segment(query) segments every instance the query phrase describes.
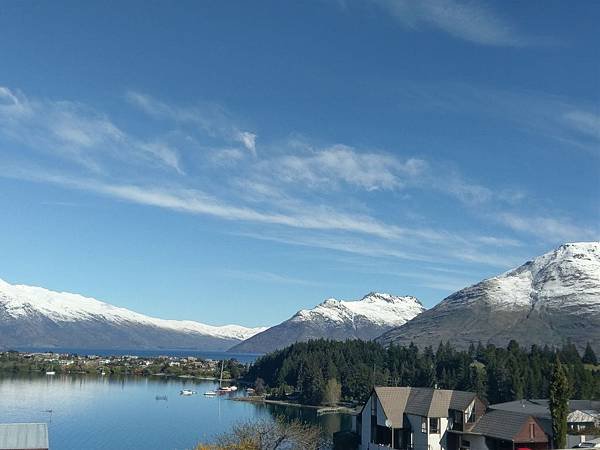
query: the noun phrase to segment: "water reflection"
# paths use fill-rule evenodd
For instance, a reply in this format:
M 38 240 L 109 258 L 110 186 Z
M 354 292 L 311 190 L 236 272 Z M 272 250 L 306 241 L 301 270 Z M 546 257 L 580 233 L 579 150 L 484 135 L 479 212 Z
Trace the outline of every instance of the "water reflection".
M 0 376 L 0 422 L 48 422 L 52 448 L 69 450 L 94 449 L 190 449 L 200 440 L 209 441 L 218 433 L 229 430 L 233 423 L 244 420 L 282 416 L 321 424 L 327 434 L 350 427 L 350 417 L 336 414 L 317 417 L 317 410 L 287 406 L 231 401 L 223 397 L 204 397 L 203 393 L 219 386 L 213 381 L 165 378 L 161 377 L 115 377 L 58 375 L 54 376 L 22 375 Z M 183 389 L 192 389 L 200 394 L 182 398 L 178 393 Z M 240 390 L 235 395 L 244 395 Z

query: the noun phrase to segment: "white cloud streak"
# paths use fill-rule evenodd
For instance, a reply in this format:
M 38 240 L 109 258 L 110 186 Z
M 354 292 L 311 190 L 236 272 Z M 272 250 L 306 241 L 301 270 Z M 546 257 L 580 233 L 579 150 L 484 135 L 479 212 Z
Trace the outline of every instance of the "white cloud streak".
M 380 190 L 392 190 L 400 188 L 404 185 L 404 178 L 418 176 L 426 167 L 425 161 L 414 159 L 409 159 L 403 162 L 390 155 L 381 153 L 358 152 L 353 148 L 342 145 L 336 145 L 331 147 L 305 154 L 297 154 L 287 155 L 263 163 L 266 171 L 286 182 L 299 183 L 316 187 L 324 187 L 331 188 L 342 183 L 349 186 L 355 186 L 369 191 Z
M 413 112 L 414 108 L 438 113 L 463 115 L 470 114 L 476 117 L 487 117 L 517 126 L 522 130 L 582 149 L 591 154 L 600 155 L 600 116 L 594 112 L 596 105 L 590 104 L 578 104 L 566 98 L 533 91 L 506 91 L 457 83 L 438 83 L 434 84 L 412 83 L 407 81 L 402 83 L 400 94 L 406 100 L 404 104 Z
M 196 126 L 219 137 L 221 147 L 201 155 L 200 169 L 210 171 L 206 181 L 202 179 L 207 172 L 194 172 L 198 167 L 189 166 L 194 176 L 178 177 L 174 183 L 141 170 L 136 179 L 114 172 L 116 161 L 164 167 L 183 173 L 178 153 L 164 140 L 137 140 L 106 117 L 78 103 L 27 99 L 18 92 L 0 87 L 0 135 L 33 151 L 69 159 L 92 171 L 83 173 L 70 167 L 61 167 L 61 175 L 53 175 L 49 166 L 27 171 L 22 167 L 0 170 L 0 176 L 27 179 L 91 192 L 127 202 L 191 214 L 209 216 L 229 221 L 269 225 L 268 231 L 254 238 L 339 251 L 377 258 L 393 258 L 434 263 L 453 260 L 508 268 L 515 259 L 498 253 L 498 249 L 522 247 L 522 241 L 513 236 L 477 235 L 468 231 L 451 231 L 445 227 L 430 227 L 427 220 L 399 221 L 397 214 L 373 215 L 370 205 L 358 202 L 360 191 L 369 199 L 388 194 L 384 201 L 408 197 L 410 191 L 420 191 L 453 197 L 490 222 L 502 225 L 518 235 L 533 235 L 550 240 L 581 240 L 598 236 L 594 231 L 561 218 L 548 218 L 516 214 L 509 209 L 522 199 L 522 193 L 511 190 L 496 192 L 485 186 L 466 179 L 457 171 L 435 162 L 416 157 L 401 157 L 385 152 L 360 149 L 338 144 L 320 148 L 292 140 L 283 144 L 272 153 L 256 158 L 247 158 L 248 152 L 255 154 L 255 134 L 241 132 L 227 120 L 221 123 L 219 114 L 206 116 L 194 109 L 176 108 L 140 94 L 129 93 L 130 100 L 147 113 L 167 122 Z M 571 113 L 562 118 L 575 128 L 593 137 L 597 124 L 596 118 L 587 114 Z M 223 140 L 243 143 L 244 149 L 227 147 Z M 246 163 L 228 170 L 241 159 Z
M 219 275 L 224 275 L 228 277 L 240 280 L 256 281 L 261 282 L 283 284 L 288 284 L 308 286 L 322 286 L 325 284 L 318 282 L 292 277 L 271 272 L 259 271 L 235 270 L 226 270 L 222 271 L 219 271 Z M 327 282 L 328 287 L 332 285 Z
M 449 0 L 370 0 L 392 16 L 404 27 L 411 30 L 436 29 L 449 34 L 457 38 L 480 45 L 518 47 L 551 43 L 549 39 L 534 38 L 523 35 L 508 21 L 503 18 L 480 2 L 472 2 Z
M 0 87 L 0 132 L 13 141 L 26 146 L 33 151 L 56 155 L 85 167 L 95 172 L 104 172 L 103 160 L 110 159 L 133 164 L 147 163 L 165 166 L 183 174 L 177 150 L 163 142 L 137 139 L 122 130 L 105 116 L 79 103 L 67 101 L 31 100 L 18 92 L 14 92 L 5 87 Z
M 536 236 L 549 242 L 558 243 L 588 240 L 600 240 L 600 233 L 590 228 L 580 226 L 573 223 L 569 219 L 558 217 L 541 217 L 521 215 L 510 213 L 502 213 L 498 215 L 499 221 L 510 228 L 516 231 Z
M 223 108 L 215 104 L 205 104 L 195 107 L 178 107 L 169 105 L 151 96 L 130 90 L 125 97 L 133 105 L 150 116 L 158 119 L 169 120 L 178 123 L 196 126 L 203 132 L 213 137 L 222 138 L 229 142 L 237 142 L 242 144 L 252 155 L 256 156 L 256 144 L 257 134 L 240 128 Z

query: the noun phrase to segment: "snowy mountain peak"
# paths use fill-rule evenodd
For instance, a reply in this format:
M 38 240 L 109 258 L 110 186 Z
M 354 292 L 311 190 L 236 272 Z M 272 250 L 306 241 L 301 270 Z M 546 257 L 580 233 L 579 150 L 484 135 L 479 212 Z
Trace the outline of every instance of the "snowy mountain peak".
M 370 340 L 393 328 L 401 325 L 422 313 L 425 309 L 419 300 L 414 297 L 408 296 L 400 297 L 385 293 L 370 292 L 359 300 L 349 301 L 329 298 L 311 309 L 304 309 L 299 311 L 289 319 L 233 347 L 231 351 L 242 352 L 268 352 L 298 342 L 321 338 L 336 340 L 359 339 Z
M 380 301 L 391 303 L 416 303 L 422 305 L 420 301 L 416 297 L 410 296 L 396 296 L 386 293 L 370 292 L 361 299 L 361 301 L 368 302 L 376 302 Z
M 385 325 L 396 326 L 404 323 L 425 310 L 420 301 L 414 297 L 410 296 L 400 297 L 385 293 L 370 292 L 359 300 L 352 301 L 338 300 L 334 298 L 329 298 L 314 308 L 301 310 L 293 316 L 291 320 L 301 321 L 312 320 L 325 320 L 335 322 L 353 322 L 357 320 L 370 321 L 379 325 Z
M 421 345 L 436 345 L 442 340 L 465 346 L 480 341 L 504 346 L 512 338 L 524 345 L 562 345 L 568 338 L 581 349 L 589 342 L 600 352 L 600 241 L 564 244 L 509 271 L 455 292 L 433 308 L 406 324 L 383 335 L 379 341 L 386 343 L 394 342 L 402 344 L 417 342 Z
M 127 326 L 149 326 L 174 332 L 198 334 L 218 338 L 240 340 L 246 339 L 259 332 L 264 331 L 265 327 L 255 328 L 248 328 L 236 325 L 212 326 L 189 320 L 167 320 L 150 317 L 127 309 L 118 307 L 92 298 L 72 293 L 52 291 L 44 288 L 24 285 L 14 285 L 0 279 L 0 313 L 13 320 L 36 316 L 45 318 L 57 324 L 80 322 L 102 322 Z

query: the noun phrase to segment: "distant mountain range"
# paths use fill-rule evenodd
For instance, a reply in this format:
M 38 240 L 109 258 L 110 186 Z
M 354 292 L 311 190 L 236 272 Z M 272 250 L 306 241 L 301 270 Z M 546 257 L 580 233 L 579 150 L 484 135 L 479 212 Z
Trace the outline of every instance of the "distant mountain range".
M 296 342 L 319 338 L 326 338 L 336 340 L 356 339 L 371 340 L 388 330 L 403 324 L 426 310 L 417 298 L 408 296 L 400 297 L 388 294 L 371 292 L 358 301 L 342 301 L 331 298 L 313 308 L 299 311 L 291 318 L 256 335 L 233 347 L 232 352 L 254 352 L 259 353 L 268 352 L 287 346 Z
M 449 341 L 460 348 L 480 342 L 504 346 L 513 338 L 523 345 L 561 345 L 569 339 L 581 349 L 590 342 L 596 352 L 600 354 L 600 242 L 565 244 L 512 270 L 456 292 L 428 311 L 414 296 L 399 297 L 388 294 L 371 293 L 356 301 L 327 300 L 313 308 L 299 311 L 289 319 L 271 328 L 247 328 L 235 325 L 216 327 L 192 321 L 164 320 L 150 317 L 76 294 L 60 293 L 37 287 L 10 284 L 0 280 L 0 348 L 23 347 L 62 347 L 98 349 L 187 349 L 262 353 L 314 338 L 345 339 L 376 339 L 384 345 L 414 343 L 419 346 L 438 345 L 440 341 Z
M 87 297 L 76 294 L 51 291 L 43 288 L 21 285 L 12 285 L 0 279 L 0 348 L 29 347 L 53 347 L 101 349 L 194 349 L 213 351 L 223 351 L 266 328 L 246 328 L 238 325 L 212 326 L 193 321 L 164 320 L 150 317 Z
M 503 274 L 483 281 L 454 293 L 434 307 L 401 326 L 387 332 L 377 340 L 384 344 L 408 344 L 412 342 L 421 347 L 429 345 L 437 346 L 442 339 L 462 348 L 479 342 L 505 346 L 512 338 L 523 345 L 561 345 L 569 339 L 582 350 L 589 341 L 596 352 L 600 354 L 600 242 L 563 244 L 556 249 Z

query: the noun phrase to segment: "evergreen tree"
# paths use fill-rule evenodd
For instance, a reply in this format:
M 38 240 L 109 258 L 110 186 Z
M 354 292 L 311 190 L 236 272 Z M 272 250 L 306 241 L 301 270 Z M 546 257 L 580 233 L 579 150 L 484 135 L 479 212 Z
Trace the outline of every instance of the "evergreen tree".
M 567 417 L 569 413 L 569 406 L 568 406 L 570 391 L 568 380 L 560 360 L 557 355 L 553 368 L 550 389 L 550 409 L 552 420 L 552 427 L 553 431 L 555 448 L 561 449 L 566 447 L 567 421 Z
M 373 341 L 350 340 L 345 342 L 322 340 L 298 343 L 263 356 L 250 367 L 245 378 L 251 382 L 261 377 L 271 393 L 295 392 L 302 403 L 321 403 L 325 394 L 327 381 L 333 378 L 341 383 L 341 400 L 364 402 L 374 386 L 398 386 L 431 387 L 438 383 L 439 387 L 473 391 L 493 404 L 525 397 L 534 398 L 548 398 L 554 363 L 558 355 L 569 386 L 573 388 L 572 395 L 584 399 L 600 399 L 600 370 L 583 364 L 583 359 L 570 343 L 558 351 L 547 346 L 541 347 L 534 346 L 528 351 L 514 343 L 505 348 L 477 345 L 473 356 L 469 351 L 459 351 L 447 343 L 440 345 L 435 353 L 431 347 L 420 350 L 413 344 L 408 347 L 392 345 L 388 349 Z M 3 367 L 11 370 L 14 362 L 0 358 L 0 371 Z
M 597 365 L 598 361 L 596 355 L 591 346 L 589 342 L 588 342 L 586 346 L 582 360 L 583 364 L 588 364 Z

